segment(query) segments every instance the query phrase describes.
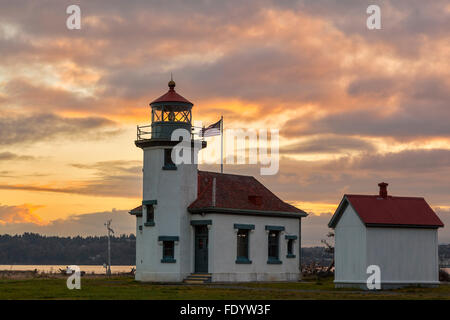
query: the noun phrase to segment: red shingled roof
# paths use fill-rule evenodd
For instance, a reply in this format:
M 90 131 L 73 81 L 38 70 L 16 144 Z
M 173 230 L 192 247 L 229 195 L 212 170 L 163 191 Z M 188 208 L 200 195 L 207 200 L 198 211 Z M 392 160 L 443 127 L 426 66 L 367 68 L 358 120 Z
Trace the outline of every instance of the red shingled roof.
M 161 102 L 178 102 L 187 103 L 193 105 L 192 103 L 177 93 L 173 87 L 171 88 L 170 88 L 168 92 L 163 95 L 152 102 L 150 104 Z
M 201 171 L 198 171 L 198 197 L 187 209 L 192 212 L 207 210 L 214 212 L 214 210 L 235 210 L 250 214 L 262 212 L 277 214 L 278 213 L 293 217 L 300 217 L 308 215 L 305 212 L 281 200 L 257 180 L 253 176 L 248 176 Z M 130 211 L 129 213 L 136 216 L 142 215 L 142 206 L 138 206 Z M 215 207 L 212 202 L 213 180 L 216 177 L 216 192 Z
M 191 211 L 199 210 L 213 207 L 213 199 L 213 179 L 216 178 L 216 191 L 215 204 L 214 208 L 276 212 L 290 213 L 305 216 L 305 212 L 281 200 L 256 179 L 252 176 L 248 176 L 229 174 L 223 174 L 214 172 L 198 171 L 198 198 L 187 208 Z
M 353 195 L 349 194 L 344 196 L 342 201 L 329 223 L 329 227 L 334 228 L 343 212 L 348 204 L 352 206 L 362 221 L 367 226 L 379 226 L 383 225 L 390 226 L 426 227 L 435 228 L 444 226 L 442 222 L 436 214 L 427 203 L 424 198 L 416 197 L 406 197 L 388 196 L 384 198 L 377 195 Z
M 143 215 L 142 214 L 142 205 L 139 206 L 129 211 L 129 214 L 139 216 Z

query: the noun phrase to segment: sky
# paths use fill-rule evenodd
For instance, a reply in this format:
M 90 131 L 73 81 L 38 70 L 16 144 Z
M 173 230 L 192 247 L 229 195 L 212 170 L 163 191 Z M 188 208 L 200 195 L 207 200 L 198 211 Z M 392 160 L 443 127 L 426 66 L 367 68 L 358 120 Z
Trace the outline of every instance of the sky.
M 380 181 L 389 182 L 388 190 L 391 195 L 424 197 L 447 226 L 439 231 L 440 243 L 450 243 L 450 53 L 450 3 L 445 0 L 426 2 L 418 0 L 367 1 L 355 0 L 258 0 L 240 1 L 186 0 L 156 1 L 138 0 L 122 1 L 0 0 L 0 234 L 31 232 L 53 235 L 100 235 L 105 233 L 104 221 L 112 217 L 116 233 L 135 233 L 134 218 L 126 213 L 142 201 L 142 150 L 135 147 L 136 125 L 150 124 L 149 102 L 167 92 L 167 83 L 173 73 L 177 92 L 194 103 L 193 118 L 209 125 L 224 116 L 224 128 L 280 129 L 280 163 L 278 175 L 261 176 L 258 165 L 225 165 L 225 172 L 253 175 L 282 199 L 310 213 L 303 223 L 302 243 L 306 246 L 318 245 L 328 232 L 327 224 L 344 193 L 377 194 Z M 381 30 L 370 30 L 366 27 L 367 7 L 373 3 L 381 7 Z M 73 3 L 81 7 L 81 30 L 68 30 L 66 8 Z M 218 171 L 218 165 L 201 164 L 200 169 Z M 218 148 L 218 140 L 212 137 L 208 148 Z

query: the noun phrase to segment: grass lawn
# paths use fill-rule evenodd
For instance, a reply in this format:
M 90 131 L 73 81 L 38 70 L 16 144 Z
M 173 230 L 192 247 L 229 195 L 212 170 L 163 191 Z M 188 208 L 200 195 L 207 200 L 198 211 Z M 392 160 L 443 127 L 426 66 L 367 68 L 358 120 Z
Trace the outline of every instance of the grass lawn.
M 0 279 L 0 299 L 133 299 L 215 299 L 260 299 L 264 300 L 271 299 L 337 299 L 450 299 L 450 285 L 442 285 L 438 288 L 408 288 L 396 290 L 373 292 L 368 292 L 349 289 L 335 289 L 331 278 L 318 282 L 314 280 L 310 281 L 286 283 L 268 283 L 220 284 L 198 285 L 138 283 L 130 276 L 108 278 L 94 278 L 82 277 L 81 284 L 81 290 L 68 290 L 66 286 L 66 278 L 58 278 Z

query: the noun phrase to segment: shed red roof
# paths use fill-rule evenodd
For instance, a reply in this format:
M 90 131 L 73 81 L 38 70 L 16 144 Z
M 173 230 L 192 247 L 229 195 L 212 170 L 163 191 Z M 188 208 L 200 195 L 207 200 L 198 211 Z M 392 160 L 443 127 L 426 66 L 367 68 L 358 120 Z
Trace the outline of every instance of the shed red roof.
M 193 103 L 192 103 L 177 93 L 174 88 L 175 86 L 175 82 L 171 81 L 170 83 L 169 81 L 169 91 L 163 95 L 152 102 L 151 101 L 150 105 L 155 103 L 162 102 L 176 102 L 187 103 L 193 105 Z
M 206 208 L 240 210 L 247 210 L 298 214 L 300 216 L 306 216 L 305 212 L 285 202 L 280 199 L 252 176 L 248 176 L 231 174 L 223 174 L 214 172 L 198 171 L 198 197 L 188 208 L 189 211 L 200 211 Z M 215 204 L 213 204 L 213 179 L 216 178 Z
M 388 226 L 407 227 L 426 227 L 435 228 L 444 226 L 442 222 L 423 197 L 406 197 L 388 196 L 384 198 L 377 195 L 356 195 L 348 194 L 344 196 L 342 201 L 329 223 L 330 227 L 334 228 L 343 212 L 348 204 L 352 206 L 362 221 L 367 226 L 380 226 L 384 225 Z

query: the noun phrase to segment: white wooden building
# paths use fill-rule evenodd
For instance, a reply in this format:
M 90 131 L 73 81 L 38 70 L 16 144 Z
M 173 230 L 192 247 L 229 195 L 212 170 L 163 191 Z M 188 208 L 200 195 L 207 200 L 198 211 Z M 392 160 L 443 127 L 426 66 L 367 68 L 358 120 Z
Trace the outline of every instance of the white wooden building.
M 380 190 L 379 195 L 345 195 L 329 223 L 329 227 L 333 228 L 335 233 L 335 287 L 359 287 L 367 290 L 367 280 L 370 275 L 367 271 L 367 267 L 371 265 L 379 266 L 381 274 L 381 288 L 392 288 L 410 285 L 417 285 L 434 286 L 439 284 L 438 241 L 438 228 L 443 226 L 442 222 L 423 198 L 391 196 L 387 194 L 387 183 L 379 183 Z
M 170 141 L 173 130 L 183 128 L 191 132 L 192 110 L 193 104 L 174 91 L 175 83 L 171 80 L 168 92 L 150 104 L 152 111 L 152 125 L 146 128 L 138 128 L 138 139 L 134 142 L 143 152 L 143 200 L 141 205 L 130 211 L 136 218 L 136 281 L 179 282 L 184 280 L 197 282 L 216 281 L 297 281 L 300 277 L 301 218 L 306 216 L 305 212 L 282 201 L 254 178 L 247 176 L 200 171 L 195 163 L 190 164 L 184 163 L 175 165 L 171 158 L 171 150 L 179 141 Z M 192 154 L 206 147 L 206 142 L 201 140 L 200 148 L 192 148 Z

